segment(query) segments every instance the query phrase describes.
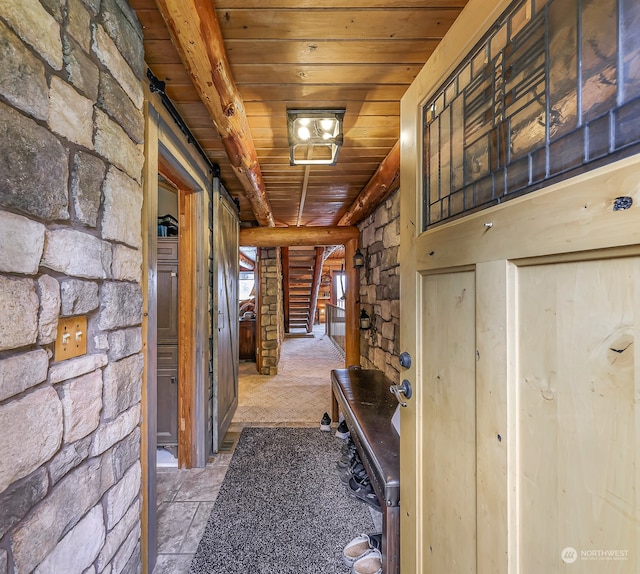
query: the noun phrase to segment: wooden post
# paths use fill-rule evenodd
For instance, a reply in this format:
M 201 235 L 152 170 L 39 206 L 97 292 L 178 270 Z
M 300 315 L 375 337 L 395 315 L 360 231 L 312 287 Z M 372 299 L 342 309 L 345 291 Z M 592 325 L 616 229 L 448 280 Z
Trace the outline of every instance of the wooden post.
M 359 317 L 359 276 L 358 269 L 353 268 L 353 257 L 358 245 L 358 239 L 351 239 L 345 243 L 345 266 L 346 288 L 345 313 L 345 352 L 346 366 L 360 365 L 360 342 Z
M 321 247 L 315 247 L 315 258 L 310 298 L 309 315 L 307 322 L 307 332 L 311 333 L 313 329 L 314 318 L 316 310 L 323 262 L 324 249 Z
M 283 301 L 284 327 L 285 333 L 290 333 L 290 288 L 289 281 L 290 283 L 289 268 L 289 248 L 286 246 L 282 248 L 282 260 L 283 282 Z

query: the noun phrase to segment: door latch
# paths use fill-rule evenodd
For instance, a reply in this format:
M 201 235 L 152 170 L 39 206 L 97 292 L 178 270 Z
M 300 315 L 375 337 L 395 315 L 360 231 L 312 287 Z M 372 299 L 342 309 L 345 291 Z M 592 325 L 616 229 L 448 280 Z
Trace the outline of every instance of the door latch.
M 400 385 L 390 385 L 390 391 L 396 398 L 402 407 L 407 407 L 407 400 L 411 398 L 412 394 L 412 387 L 410 381 L 405 378 Z

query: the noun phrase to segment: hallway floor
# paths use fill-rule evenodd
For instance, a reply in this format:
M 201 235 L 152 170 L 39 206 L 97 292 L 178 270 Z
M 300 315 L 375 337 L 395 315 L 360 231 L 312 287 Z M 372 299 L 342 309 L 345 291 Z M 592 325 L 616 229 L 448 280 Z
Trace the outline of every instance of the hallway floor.
M 325 411 L 330 411 L 330 369 L 344 367 L 344 359 L 324 333 L 324 325 L 315 325 L 313 336 L 294 336 L 285 338 L 277 376 L 257 375 L 255 363 L 246 362 L 240 363 L 239 392 L 239 404 L 227 436 L 235 436 L 246 426 L 316 427 Z M 232 452 L 216 454 L 204 469 L 181 470 L 174 468 L 158 468 L 158 559 L 153 574 L 188 574 L 191 560 L 195 552 L 232 457 Z

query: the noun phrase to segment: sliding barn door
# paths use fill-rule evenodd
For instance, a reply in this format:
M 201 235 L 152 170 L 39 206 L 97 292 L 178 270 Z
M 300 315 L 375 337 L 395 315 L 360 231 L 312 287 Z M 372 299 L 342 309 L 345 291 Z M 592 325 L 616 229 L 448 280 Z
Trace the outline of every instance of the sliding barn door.
M 213 256 L 215 264 L 215 280 L 212 334 L 213 380 L 211 401 L 212 405 L 212 451 L 216 453 L 232 420 L 238 403 L 238 366 L 239 362 L 238 345 L 239 320 L 238 295 L 238 237 L 239 229 L 238 218 L 234 209 L 229 202 L 218 193 L 214 193 L 213 207 L 215 211 L 214 224 L 215 247 Z

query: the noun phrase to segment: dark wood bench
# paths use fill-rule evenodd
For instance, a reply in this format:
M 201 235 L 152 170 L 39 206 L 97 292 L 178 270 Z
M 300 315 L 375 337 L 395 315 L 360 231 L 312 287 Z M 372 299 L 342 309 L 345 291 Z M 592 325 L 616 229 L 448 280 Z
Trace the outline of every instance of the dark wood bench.
M 383 517 L 382 548 L 384 574 L 398 574 L 400 557 L 400 520 L 399 507 L 400 493 L 399 436 L 393 427 L 391 420 L 398 403 L 389 390 L 391 382 L 381 371 L 360 369 L 339 369 L 331 371 L 332 387 L 333 395 L 338 407 L 343 414 L 353 440 L 380 503 Z

